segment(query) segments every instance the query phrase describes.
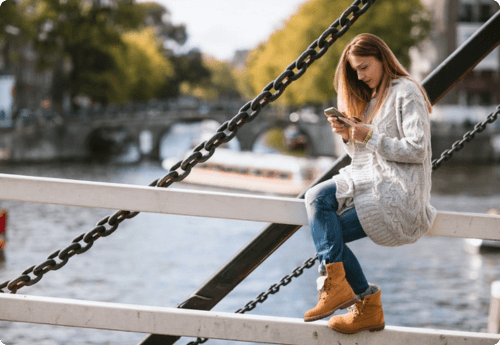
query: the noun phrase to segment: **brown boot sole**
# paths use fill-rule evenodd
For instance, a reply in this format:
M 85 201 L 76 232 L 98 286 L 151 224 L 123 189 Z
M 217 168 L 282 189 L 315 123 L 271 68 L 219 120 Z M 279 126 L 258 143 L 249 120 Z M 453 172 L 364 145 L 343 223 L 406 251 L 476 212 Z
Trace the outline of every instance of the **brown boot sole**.
M 340 309 L 345 309 L 349 307 L 358 301 L 360 300 L 355 296 L 352 299 L 337 306 L 333 309 L 325 313 L 319 315 L 307 317 L 303 317 L 305 322 L 310 322 L 322 319 L 331 315 L 337 310 Z
M 355 334 L 359 332 L 367 330 L 371 332 L 382 331 L 385 327 L 385 322 L 380 325 L 376 326 L 373 326 L 362 328 L 352 332 L 350 332 L 343 330 L 337 329 L 333 327 L 329 327 L 332 329 L 340 333 L 345 334 Z

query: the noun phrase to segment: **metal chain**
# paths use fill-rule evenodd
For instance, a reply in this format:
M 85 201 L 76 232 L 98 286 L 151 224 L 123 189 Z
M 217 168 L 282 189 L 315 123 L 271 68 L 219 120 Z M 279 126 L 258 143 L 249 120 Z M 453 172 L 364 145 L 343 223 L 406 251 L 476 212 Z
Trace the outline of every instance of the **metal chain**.
M 292 278 L 301 276 L 304 269 L 308 269 L 314 266 L 315 262 L 318 258 L 317 255 L 306 260 L 303 265 L 296 268 L 292 271 L 292 274 L 284 276 L 280 281 L 280 283 L 271 285 L 268 290 L 257 295 L 255 299 L 250 301 L 242 308 L 238 309 L 235 313 L 244 313 L 252 310 L 256 307 L 258 303 L 262 303 L 267 300 L 268 296 L 271 294 L 275 294 L 280 291 L 280 287 L 288 285 L 291 281 Z M 497 118 L 500 113 L 500 104 L 494 113 L 491 113 L 486 120 L 476 125 L 473 131 L 470 131 L 463 135 L 463 139 L 456 142 L 452 145 L 452 149 L 444 151 L 441 155 L 441 158 L 432 162 L 433 171 L 439 168 L 442 162 L 450 158 L 453 153 L 463 148 L 465 142 L 468 142 L 474 138 L 475 134 L 482 132 L 488 124 L 492 123 L 497 120 Z M 197 338 L 196 341 L 189 342 L 187 345 L 198 345 L 206 342 L 210 339 L 204 338 Z
M 150 187 L 166 188 L 175 182 L 179 182 L 185 179 L 196 164 L 206 162 L 215 153 L 215 149 L 224 143 L 228 142 L 235 137 L 239 129 L 246 123 L 252 122 L 260 113 L 263 108 L 280 97 L 286 88 L 294 81 L 298 80 L 312 63 L 323 56 L 332 44 L 348 30 L 358 17 L 365 13 L 375 0 L 356 0 L 318 39 L 313 42 L 303 54 L 294 62 L 275 80 L 269 83 L 257 97 L 246 103 L 232 119 L 222 124 L 211 138 L 199 144 L 187 158 L 178 162 L 171 167 L 166 175 L 150 183 Z M 33 285 L 40 281 L 47 272 L 57 270 L 64 266 L 72 256 L 86 252 L 98 238 L 108 236 L 114 232 L 122 221 L 138 216 L 139 212 L 124 211 L 122 210 L 104 218 L 98 222 L 95 228 L 75 238 L 69 246 L 53 253 L 43 263 L 29 267 L 18 277 L 13 280 L 0 284 L 0 293 L 4 293 L 3 289 L 7 288 L 12 293 L 16 293 L 21 287 Z M 35 275 L 33 279 L 29 274 Z M 200 152 L 205 149 L 205 153 Z M 336 28 L 340 26 L 340 30 Z M 180 172 L 176 171 L 180 168 Z
M 257 295 L 255 299 L 250 301 L 243 307 L 235 311 L 235 313 L 243 314 L 254 309 L 258 305 L 256 304 L 262 303 L 267 300 L 268 296 L 275 294 L 279 292 L 281 287 L 288 285 L 293 279 L 302 275 L 304 270 L 310 268 L 314 266 L 318 257 L 317 255 L 306 260 L 302 265 L 295 268 L 292 273 L 281 278 L 280 282 L 271 285 L 268 290 Z M 210 339 L 204 338 L 197 338 L 196 340 L 188 343 L 187 345 L 196 345 L 204 343 Z
M 359 16 L 365 13 L 375 0 L 356 0 L 330 27 L 301 54 L 298 59 L 288 66 L 283 73 L 265 87 L 260 94 L 251 101 L 247 102 L 232 119 L 223 123 L 217 130 L 215 135 L 211 138 L 195 147 L 190 155 L 183 160 L 179 161 L 171 167 L 166 175 L 157 181 L 156 187 L 169 187 L 172 183 L 182 181 L 187 177 L 195 165 L 205 162 L 214 154 L 217 147 L 232 140 L 242 126 L 256 119 L 264 107 L 279 98 L 287 87 L 293 82 L 299 79 L 306 71 L 309 66 L 324 55 L 331 45 L 346 32 Z M 363 5 L 360 9 L 359 5 Z M 340 26 L 340 30 L 336 28 Z M 350 19 L 348 17 L 352 15 Z
M 61 250 L 58 250 L 49 255 L 45 261 L 38 265 L 34 265 L 26 269 L 20 276 L 13 280 L 0 284 L 0 293 L 4 293 L 3 289 L 6 288 L 12 293 L 16 293 L 21 287 L 33 285 L 40 281 L 47 272 L 58 270 L 64 266 L 73 255 L 84 253 L 92 247 L 95 241 L 101 237 L 106 237 L 112 234 L 125 219 L 129 219 L 136 216 L 139 212 L 121 211 L 117 211 L 112 216 L 107 216 L 98 222 L 93 229 L 76 237 L 69 246 Z M 34 274 L 35 278 L 31 278 L 30 274 Z M 58 263 L 56 259 L 60 260 Z
M 445 150 L 441 155 L 439 159 L 433 160 L 432 165 L 432 169 L 435 170 L 441 166 L 442 162 L 447 160 L 456 152 L 460 150 L 464 147 L 465 143 L 470 141 L 474 138 L 477 133 L 484 131 L 487 125 L 492 123 L 496 121 L 498 116 L 500 113 L 500 105 L 496 107 L 496 111 L 492 113 L 487 117 L 485 121 L 476 124 L 473 130 L 468 132 L 463 135 L 463 139 L 457 141 L 453 144 L 451 149 Z

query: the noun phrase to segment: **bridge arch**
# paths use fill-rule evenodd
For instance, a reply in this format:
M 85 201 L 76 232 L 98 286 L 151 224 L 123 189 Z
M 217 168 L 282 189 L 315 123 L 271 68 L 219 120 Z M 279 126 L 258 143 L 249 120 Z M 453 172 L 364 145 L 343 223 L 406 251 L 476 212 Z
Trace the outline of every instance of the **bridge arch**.
M 90 159 L 105 160 L 111 159 L 128 154 L 130 163 L 142 159 L 139 148 L 139 138 L 137 134 L 125 126 L 107 126 L 95 128 L 89 132 L 84 142 L 86 154 Z
M 257 125 L 252 137 L 247 143 L 247 149 L 254 151 L 266 150 L 261 146 L 268 144 L 275 145 L 278 151 L 285 149 L 286 151 L 301 152 L 308 156 L 314 153 L 314 149 L 313 140 L 308 130 L 299 124 L 281 120 L 277 120 L 270 122 L 262 122 Z M 276 142 L 283 139 L 282 143 Z M 280 132 L 276 132 L 277 129 Z
M 209 117 L 198 117 L 174 122 L 167 126 L 161 128 L 158 132 L 155 143 L 154 143 L 158 159 L 161 160 L 168 158 L 181 158 L 187 152 L 191 150 L 200 143 L 211 138 L 222 124 L 218 121 Z M 237 136 L 228 143 L 220 146 L 239 151 L 241 147 Z

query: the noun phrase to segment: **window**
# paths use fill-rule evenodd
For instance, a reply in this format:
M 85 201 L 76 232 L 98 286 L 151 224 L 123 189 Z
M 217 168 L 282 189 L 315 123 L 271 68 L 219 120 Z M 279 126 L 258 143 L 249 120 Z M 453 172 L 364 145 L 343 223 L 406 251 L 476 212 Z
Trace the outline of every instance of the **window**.
M 464 3 L 465 4 L 461 4 L 459 16 L 459 21 L 464 22 L 472 22 L 473 16 L 473 11 L 472 4 Z
M 492 105 L 493 101 L 493 96 L 491 92 L 489 91 L 484 91 L 479 94 L 479 105 L 486 106 Z
M 468 93 L 466 95 L 466 105 L 469 106 L 475 105 L 475 98 L 476 98 L 474 94 Z
M 482 22 L 486 22 L 490 17 L 491 12 L 491 8 L 490 4 L 481 4 L 480 6 L 479 17 L 480 15 L 479 21 Z

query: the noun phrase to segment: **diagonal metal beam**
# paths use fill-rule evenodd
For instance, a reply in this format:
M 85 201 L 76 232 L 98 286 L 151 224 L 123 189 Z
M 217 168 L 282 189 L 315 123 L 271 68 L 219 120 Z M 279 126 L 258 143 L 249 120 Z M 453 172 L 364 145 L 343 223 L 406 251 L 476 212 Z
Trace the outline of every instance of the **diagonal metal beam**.
M 277 249 L 302 226 L 299 225 L 271 224 L 266 227 L 203 284 L 185 301 L 178 306 L 180 308 L 203 310 L 210 310 L 228 294 L 245 278 Z M 336 161 L 335 161 L 331 168 L 316 179 L 308 188 L 328 179 L 337 174 L 340 169 L 350 163 L 350 159 L 348 155 L 344 155 Z M 176 336 L 151 334 L 146 337 L 139 345 L 168 345 L 173 344 L 180 338 Z M 298 198 L 303 198 L 305 194 L 305 190 L 299 194 Z
M 242 281 L 246 277 L 300 228 L 300 226 L 277 224 L 270 224 L 222 267 L 185 301 L 178 306 L 182 308 L 204 310 L 210 310 Z M 422 83 L 428 95 L 430 101 L 433 105 L 500 43 L 500 10 L 472 36 L 429 75 Z M 334 176 L 343 167 L 350 163 L 350 157 L 345 154 L 334 163 L 331 168 L 309 186 L 311 187 Z M 180 338 L 175 336 L 150 334 L 138 345 L 172 345 Z M 303 198 L 305 191 L 297 197 Z
M 436 103 L 452 88 L 475 67 L 478 63 L 500 44 L 500 9 L 465 42 L 459 47 L 432 72 L 423 80 L 422 85 L 425 89 L 432 104 Z

